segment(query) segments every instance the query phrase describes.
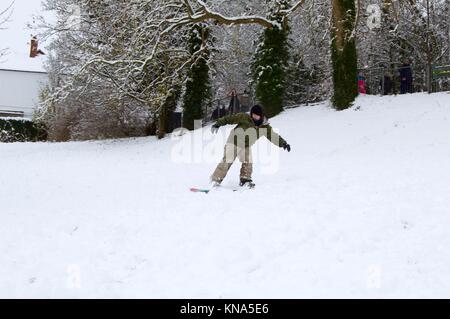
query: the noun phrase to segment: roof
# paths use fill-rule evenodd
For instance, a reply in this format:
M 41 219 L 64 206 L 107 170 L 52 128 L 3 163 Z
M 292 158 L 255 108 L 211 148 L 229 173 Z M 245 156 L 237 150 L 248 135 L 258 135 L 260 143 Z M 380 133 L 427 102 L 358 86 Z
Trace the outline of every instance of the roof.
M 38 74 L 48 74 L 47 72 L 43 71 L 34 71 L 24 70 L 8 69 L 0 69 L 0 71 L 15 72 L 29 73 Z

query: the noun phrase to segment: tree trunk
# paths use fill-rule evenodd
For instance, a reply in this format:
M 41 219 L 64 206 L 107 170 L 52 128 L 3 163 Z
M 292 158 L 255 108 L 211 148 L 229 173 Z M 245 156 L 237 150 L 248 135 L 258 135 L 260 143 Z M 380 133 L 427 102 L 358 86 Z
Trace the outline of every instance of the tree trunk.
M 158 139 L 161 139 L 165 137 L 166 133 L 166 122 L 167 114 L 166 105 L 164 102 L 164 105 L 162 105 L 159 115 L 158 122 Z
M 433 63 L 432 50 L 430 42 L 430 5 L 429 0 L 426 0 L 426 7 L 427 19 L 426 23 L 427 27 L 426 38 L 426 44 L 427 66 L 427 70 L 426 74 L 427 88 L 428 93 L 432 93 L 432 65 Z
M 357 59 L 355 35 L 355 4 L 354 0 L 332 0 L 332 25 L 331 29 L 332 39 L 331 51 L 332 51 L 333 74 L 334 94 L 332 100 L 334 107 L 338 110 L 343 110 L 349 108 L 354 101 L 357 95 Z

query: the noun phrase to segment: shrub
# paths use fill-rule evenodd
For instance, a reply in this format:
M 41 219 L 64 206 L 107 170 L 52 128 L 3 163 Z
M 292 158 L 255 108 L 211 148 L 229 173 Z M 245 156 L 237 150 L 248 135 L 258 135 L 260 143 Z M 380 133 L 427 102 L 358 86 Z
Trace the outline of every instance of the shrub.
M 45 141 L 47 138 L 47 133 L 45 127 L 30 120 L 18 118 L 0 118 L 0 142 L 10 143 L 15 142 L 30 142 Z

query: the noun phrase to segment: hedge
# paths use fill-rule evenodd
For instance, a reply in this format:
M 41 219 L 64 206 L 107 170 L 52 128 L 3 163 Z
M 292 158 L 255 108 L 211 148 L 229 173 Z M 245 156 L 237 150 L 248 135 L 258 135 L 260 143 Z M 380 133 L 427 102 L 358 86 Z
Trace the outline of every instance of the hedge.
M 17 142 L 30 142 L 45 141 L 47 138 L 47 133 L 45 128 L 41 125 L 37 124 L 32 121 L 27 119 L 17 118 L 0 118 L 0 142 L 8 143 Z

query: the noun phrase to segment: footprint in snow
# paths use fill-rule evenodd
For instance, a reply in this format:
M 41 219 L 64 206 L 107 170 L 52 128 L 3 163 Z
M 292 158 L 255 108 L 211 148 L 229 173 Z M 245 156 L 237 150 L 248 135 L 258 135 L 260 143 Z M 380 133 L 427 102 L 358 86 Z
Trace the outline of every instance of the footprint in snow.
M 403 229 L 408 230 L 409 230 L 413 227 L 412 226 L 408 221 L 403 221 L 401 222 Z

